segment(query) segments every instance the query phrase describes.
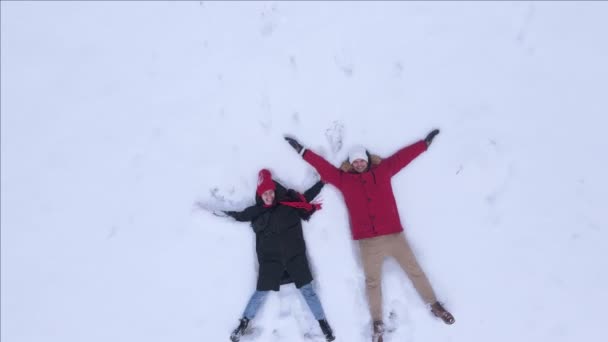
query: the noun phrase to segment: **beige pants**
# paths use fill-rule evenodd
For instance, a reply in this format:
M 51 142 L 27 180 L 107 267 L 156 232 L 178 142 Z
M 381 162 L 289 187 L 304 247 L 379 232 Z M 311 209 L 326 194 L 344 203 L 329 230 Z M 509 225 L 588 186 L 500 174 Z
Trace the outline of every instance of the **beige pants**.
M 382 266 L 384 258 L 388 256 L 392 257 L 396 260 L 412 282 L 415 288 L 424 301 L 429 304 L 435 303 L 437 299 L 429 281 L 417 261 L 403 233 L 394 234 L 359 240 L 359 244 L 366 280 L 366 291 L 371 314 L 373 320 L 378 321 L 382 320 L 382 305 L 381 278 Z

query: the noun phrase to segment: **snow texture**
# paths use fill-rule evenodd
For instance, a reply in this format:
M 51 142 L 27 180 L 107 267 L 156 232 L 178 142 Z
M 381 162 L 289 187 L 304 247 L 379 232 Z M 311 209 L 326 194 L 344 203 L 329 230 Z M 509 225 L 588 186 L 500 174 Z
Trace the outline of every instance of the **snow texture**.
M 289 134 L 339 166 L 352 144 L 363 144 L 373 153 L 385 157 L 436 128 L 442 129 L 430 149 L 392 179 L 404 230 L 440 298 L 457 318 L 452 327 L 433 318 L 395 262 L 387 259 L 382 277 L 389 341 L 538 342 L 602 341 L 606 338 L 603 309 L 608 305 L 607 161 L 608 2 L 87 2 L 1 1 L 1 333 L 2 342 L 94 342 L 227 341 L 255 287 L 257 266 L 253 232 L 247 224 L 212 215 L 196 203 L 215 210 L 241 209 L 253 203 L 258 169 L 268 168 L 287 186 L 303 191 L 319 177 L 282 138 Z M 357 246 L 351 239 L 343 197 L 329 185 L 322 190 L 323 209 L 303 226 L 316 288 L 338 341 L 369 341 L 370 322 Z M 253 322 L 256 341 L 304 341 L 321 333 L 297 289 L 288 284 L 278 293 L 272 293 Z

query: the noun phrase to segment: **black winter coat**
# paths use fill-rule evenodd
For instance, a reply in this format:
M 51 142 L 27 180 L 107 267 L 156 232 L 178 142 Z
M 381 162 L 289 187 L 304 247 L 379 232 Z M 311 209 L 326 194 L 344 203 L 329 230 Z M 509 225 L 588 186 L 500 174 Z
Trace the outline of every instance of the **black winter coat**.
M 281 284 L 292 282 L 299 288 L 309 283 L 313 280 L 306 254 L 306 246 L 303 236 L 301 220 L 308 220 L 314 212 L 288 206 L 278 203 L 284 201 L 293 202 L 301 200 L 297 192 L 291 189 L 287 189 L 275 181 L 275 204 L 270 207 L 264 207 L 262 199 L 256 194 L 256 205 L 247 208 L 241 212 L 230 211 L 225 213 L 241 222 L 250 222 L 256 236 L 256 249 L 259 265 L 259 271 L 257 285 L 257 291 L 267 291 L 271 290 L 278 291 Z M 318 195 L 324 185 L 320 180 L 304 193 L 305 201 L 310 202 Z

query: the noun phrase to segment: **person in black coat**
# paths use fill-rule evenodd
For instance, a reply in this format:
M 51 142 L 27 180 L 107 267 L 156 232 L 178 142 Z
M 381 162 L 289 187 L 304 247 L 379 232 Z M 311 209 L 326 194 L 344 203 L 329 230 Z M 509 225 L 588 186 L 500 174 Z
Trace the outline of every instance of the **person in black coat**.
M 273 180 L 270 171 L 263 169 L 259 173 L 256 195 L 256 204 L 241 211 L 225 211 L 224 213 L 238 221 L 250 223 L 256 235 L 256 252 L 259 264 L 259 269 L 256 290 L 252 295 L 246 307 L 238 326 L 231 334 L 231 341 L 238 341 L 245 331 L 251 319 L 253 319 L 270 290 L 278 292 L 282 284 L 293 283 L 300 290 L 327 340 L 332 342 L 335 338 L 327 321 L 320 301 L 311 284 L 313 279 L 306 253 L 306 247 L 302 230 L 302 220 L 308 220 L 314 212 L 320 208 L 320 204 L 310 203 L 320 192 L 324 185 L 320 180 L 302 195 L 291 189 L 287 189 L 279 183 Z

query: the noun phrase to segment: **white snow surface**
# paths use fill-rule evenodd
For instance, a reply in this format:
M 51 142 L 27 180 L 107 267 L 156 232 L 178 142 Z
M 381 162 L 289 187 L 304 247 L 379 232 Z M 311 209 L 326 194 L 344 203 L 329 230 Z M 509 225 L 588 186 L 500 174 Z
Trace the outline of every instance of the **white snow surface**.
M 385 314 L 393 310 L 397 329 L 387 341 L 540 342 L 602 341 L 606 338 L 604 310 L 608 304 L 607 206 L 608 10 L 608 2 L 45 2 L 1 2 L 1 342 L 41 342 L 226 341 L 255 286 L 257 264 L 251 227 L 195 208 L 198 200 L 229 209 L 241 209 L 253 203 L 258 170 L 267 167 L 286 185 L 302 191 L 314 183 L 316 173 L 282 138 L 291 134 L 338 166 L 352 145 L 361 144 L 382 157 L 424 137 L 434 127 L 442 130 L 430 149 L 392 179 L 395 195 L 407 236 L 441 300 L 454 314 L 457 322 L 451 327 L 432 317 L 397 264 L 387 259 L 383 275 Z M 338 341 L 368 341 L 369 319 L 357 246 L 351 239 L 347 214 L 341 193 L 328 184 L 319 195 L 325 207 L 303 226 L 316 287 Z M 260 328 L 255 341 L 302 341 L 307 324 L 319 331 L 297 290 L 290 284 L 271 294 L 253 323 Z

